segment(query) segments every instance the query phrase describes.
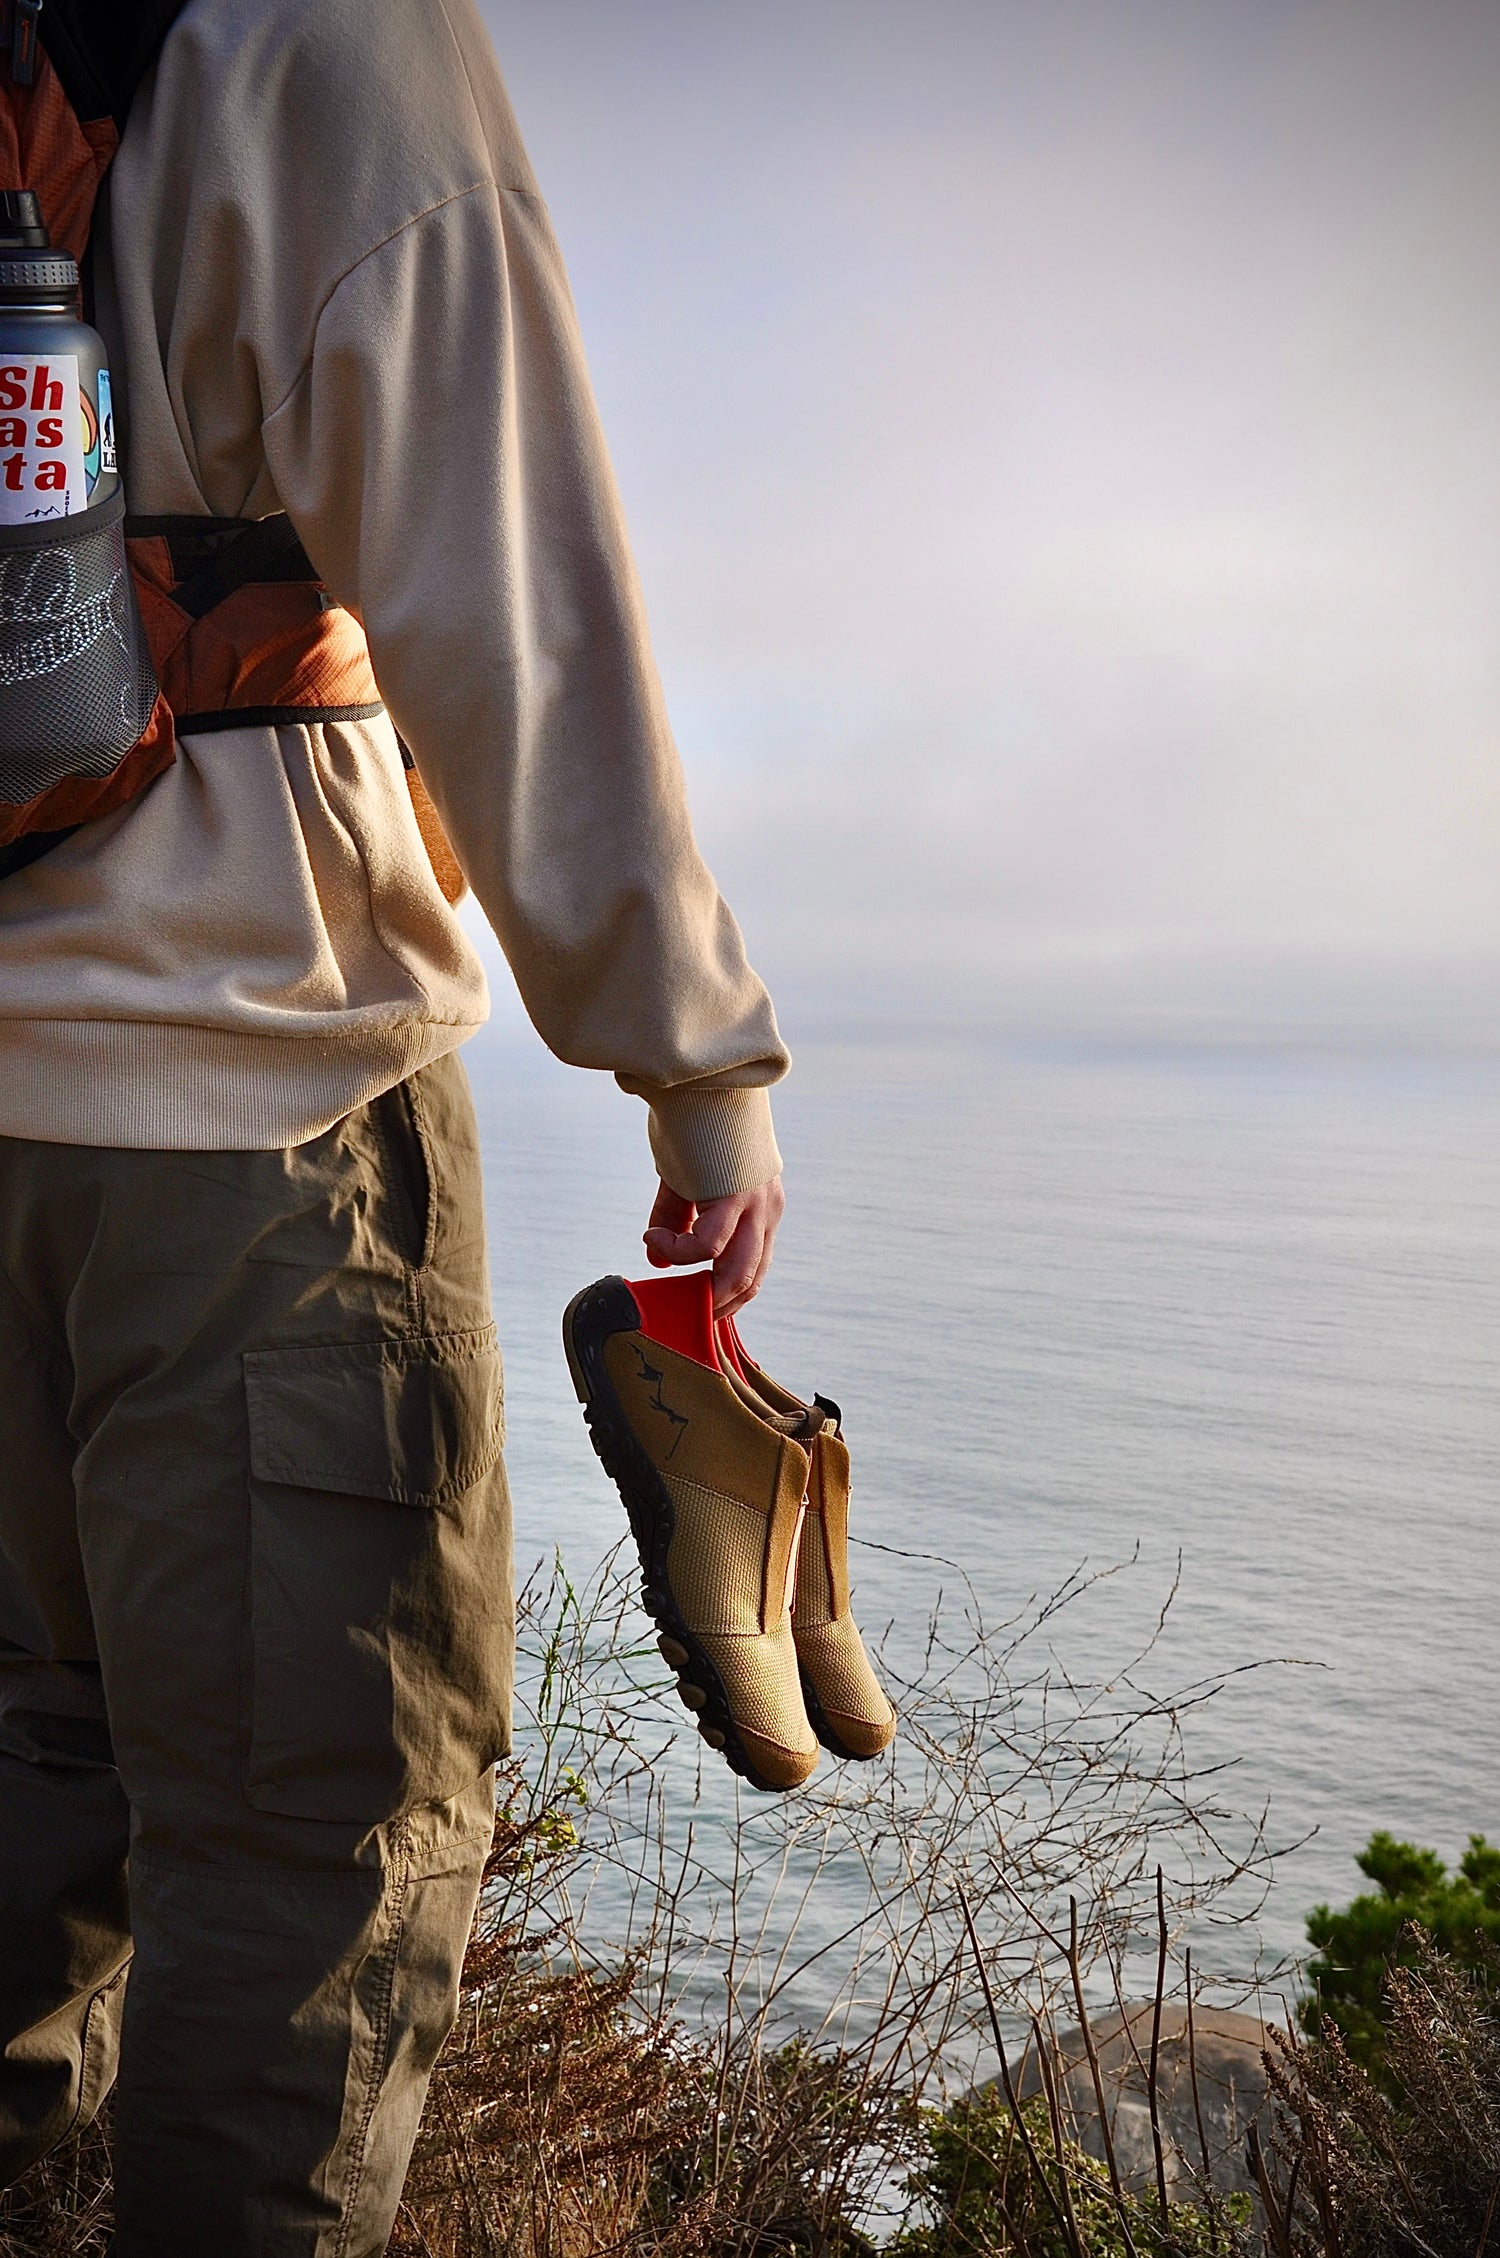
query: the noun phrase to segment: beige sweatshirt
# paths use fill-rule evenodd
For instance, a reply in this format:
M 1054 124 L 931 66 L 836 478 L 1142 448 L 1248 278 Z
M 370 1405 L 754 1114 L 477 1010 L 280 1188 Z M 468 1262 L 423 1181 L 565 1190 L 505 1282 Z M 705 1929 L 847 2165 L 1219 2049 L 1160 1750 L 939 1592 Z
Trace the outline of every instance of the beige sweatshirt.
M 787 1065 L 769 1002 L 696 847 L 563 268 L 473 0 L 189 0 L 135 104 L 96 231 L 99 313 L 122 394 L 127 496 L 136 513 L 289 514 L 330 590 L 363 618 L 389 720 L 192 736 L 146 795 L 0 883 L 0 1134 L 126 1146 L 270 1148 L 300 1141 L 474 1032 L 489 1008 L 481 966 L 429 870 L 405 789 L 395 730 L 405 737 L 542 1037 L 566 1061 L 610 1071 L 648 1102 L 661 1173 L 688 1197 L 753 1187 L 778 1169 L 767 1091 Z

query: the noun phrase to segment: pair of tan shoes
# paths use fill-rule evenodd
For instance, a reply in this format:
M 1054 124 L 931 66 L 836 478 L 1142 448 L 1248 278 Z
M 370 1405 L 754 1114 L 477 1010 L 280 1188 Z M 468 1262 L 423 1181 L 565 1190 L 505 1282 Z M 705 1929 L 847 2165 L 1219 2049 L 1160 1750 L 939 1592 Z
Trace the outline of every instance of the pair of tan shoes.
M 644 1571 L 643 1601 L 658 1624 L 660 1647 L 705 1740 L 758 1789 L 785 1790 L 802 1784 L 816 1767 L 820 1742 L 839 1757 L 865 1759 L 879 1755 L 895 1737 L 896 1717 L 870 1665 L 850 1609 L 847 1561 L 849 1458 L 836 1406 L 819 1397 L 810 1406 L 778 1385 L 747 1356 L 733 1323 L 714 1321 L 711 1274 L 700 1272 L 638 1282 L 606 1277 L 574 1297 L 564 1317 L 564 1339 L 572 1375 L 596 1451 L 625 1502 Z

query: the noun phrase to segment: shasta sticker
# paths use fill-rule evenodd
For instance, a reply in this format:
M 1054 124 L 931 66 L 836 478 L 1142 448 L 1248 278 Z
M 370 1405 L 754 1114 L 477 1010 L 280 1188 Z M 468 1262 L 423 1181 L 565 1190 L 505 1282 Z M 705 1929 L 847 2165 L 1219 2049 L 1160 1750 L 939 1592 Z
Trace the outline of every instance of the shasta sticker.
M 74 514 L 87 508 L 86 447 L 85 417 L 76 355 L 30 356 L 15 355 L 0 365 L 0 524 L 22 524 Z

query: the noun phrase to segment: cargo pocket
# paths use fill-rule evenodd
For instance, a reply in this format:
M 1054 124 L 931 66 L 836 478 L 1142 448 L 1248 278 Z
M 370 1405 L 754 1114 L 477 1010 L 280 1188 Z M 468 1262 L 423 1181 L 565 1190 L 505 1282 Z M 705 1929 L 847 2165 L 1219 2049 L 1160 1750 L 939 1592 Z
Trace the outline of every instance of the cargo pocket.
M 372 1824 L 460 1791 L 506 1749 L 513 1649 L 510 1513 L 501 1456 L 503 1421 L 501 1368 L 492 1328 L 319 1347 L 250 1351 L 244 1357 L 250 1445 L 250 1666 L 246 1795 L 256 1808 L 298 1817 Z

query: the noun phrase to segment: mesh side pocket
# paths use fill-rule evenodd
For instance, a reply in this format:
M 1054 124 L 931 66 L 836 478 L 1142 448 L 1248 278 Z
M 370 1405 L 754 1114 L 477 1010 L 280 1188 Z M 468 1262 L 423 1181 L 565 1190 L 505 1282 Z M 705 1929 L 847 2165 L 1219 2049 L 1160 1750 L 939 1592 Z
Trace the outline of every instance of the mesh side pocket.
M 21 806 L 69 777 L 107 778 L 146 729 L 155 703 L 157 684 L 132 585 L 124 539 L 124 496 L 121 492 L 99 508 L 37 525 L 0 526 L 0 801 Z

